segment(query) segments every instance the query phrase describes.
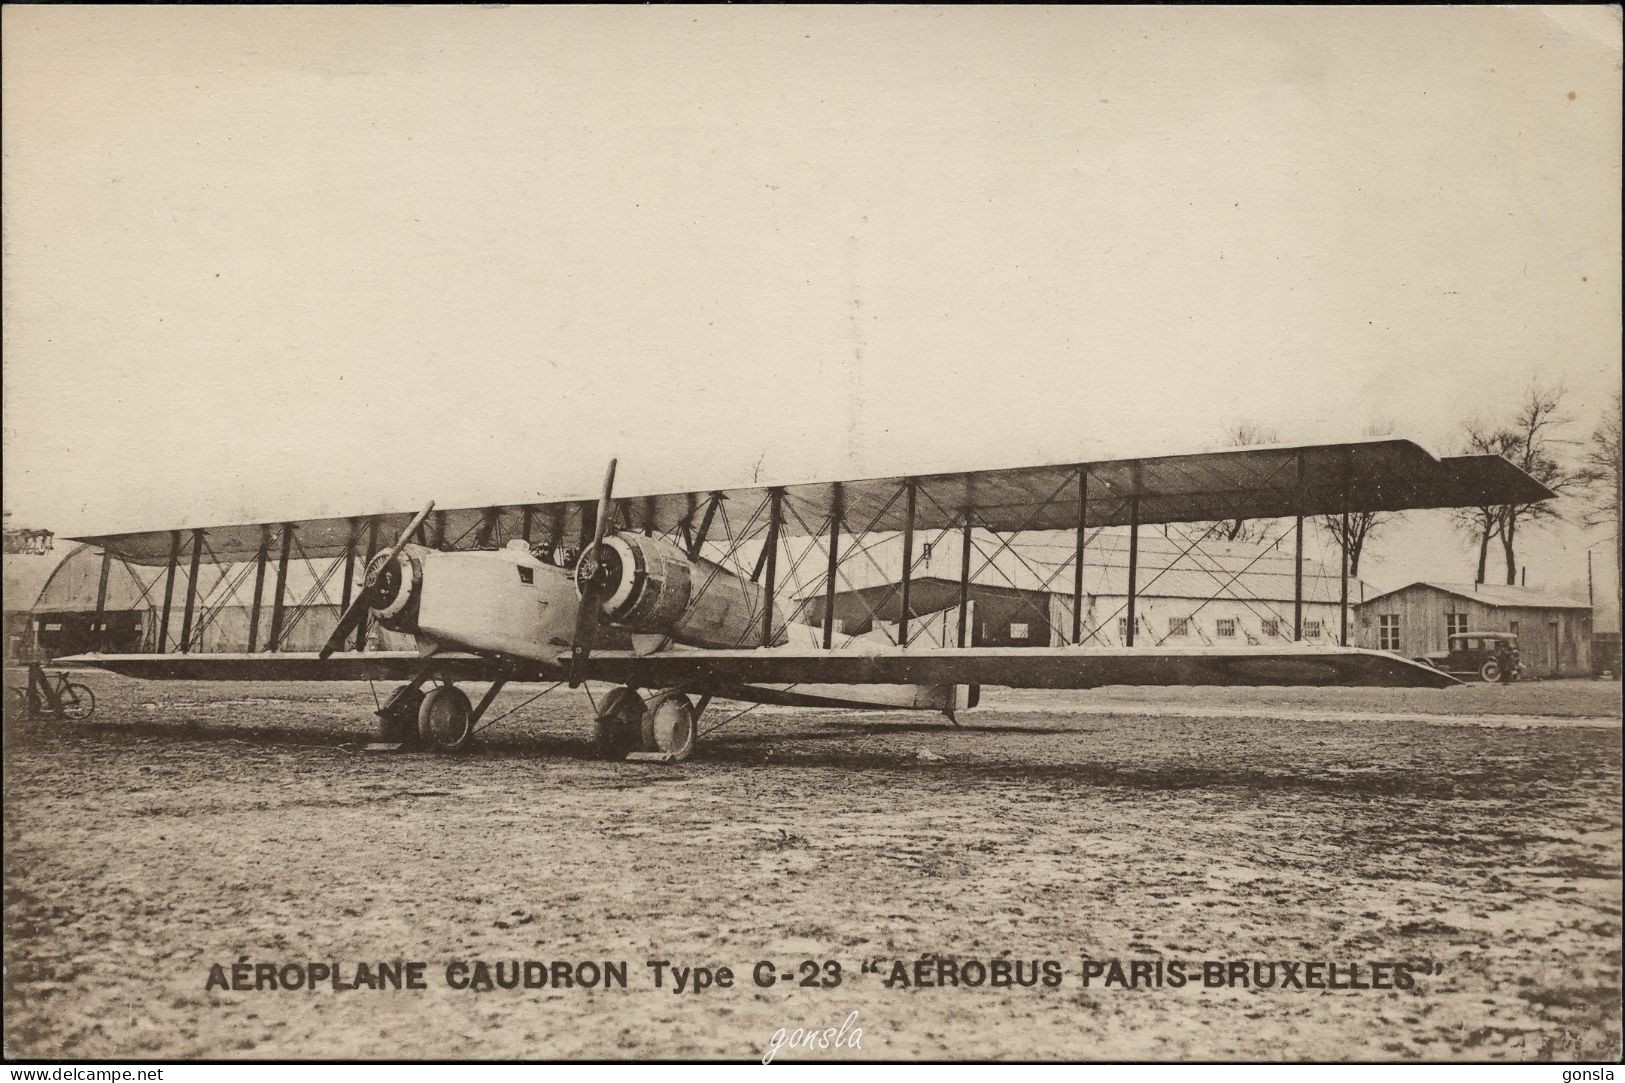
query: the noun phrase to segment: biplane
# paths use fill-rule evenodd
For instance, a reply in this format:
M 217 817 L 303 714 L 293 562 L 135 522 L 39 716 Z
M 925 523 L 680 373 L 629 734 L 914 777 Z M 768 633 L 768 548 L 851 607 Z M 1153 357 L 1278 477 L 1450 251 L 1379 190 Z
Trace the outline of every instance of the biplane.
M 381 741 L 451 752 L 466 745 L 499 691 L 510 682 L 612 685 L 595 703 L 595 739 L 602 753 L 681 760 L 694 750 L 701 716 L 713 700 L 953 713 L 975 705 L 981 686 L 1079 690 L 1108 685 L 1311 685 L 1448 686 L 1456 678 L 1391 653 L 1348 647 L 1348 553 L 1343 553 L 1337 646 L 1310 646 L 1302 636 L 1304 519 L 1358 512 L 1535 503 L 1555 494 L 1497 456 L 1436 457 L 1411 441 L 1385 438 L 1323 445 L 1254 447 L 1191 454 L 695 491 L 617 494 L 613 460 L 599 493 L 531 503 L 226 525 L 109 534 L 76 539 L 102 547 L 104 589 L 110 560 L 166 569 L 161 627 L 151 654 L 92 653 L 60 660 L 138 677 L 202 680 L 399 680 L 378 711 Z M 1139 531 L 1156 524 L 1200 524 L 1240 519 L 1285 522 L 1292 531 L 1296 578 L 1291 643 L 1181 647 L 1135 644 Z M 1071 539 L 1071 628 L 1046 645 L 979 647 L 966 639 L 973 561 L 1031 531 Z M 837 634 L 832 605 L 845 568 L 880 538 L 901 542 L 898 618 L 861 635 Z M 192 649 L 199 569 L 203 561 L 255 569 L 248 651 L 206 654 Z M 1128 528 L 1126 635 L 1118 645 L 1099 646 L 1083 608 L 1085 549 L 1106 528 Z M 341 616 L 319 652 L 282 650 L 290 616 L 284 587 L 292 552 L 342 573 Z M 922 553 L 958 549 L 959 599 L 937 640 L 924 644 L 909 627 L 924 623 L 910 597 Z M 824 595 L 819 607 L 783 589 L 808 561 L 823 570 L 811 593 Z M 372 624 L 413 637 L 414 650 L 367 650 Z M 184 552 L 189 559 L 180 636 L 169 638 L 176 576 Z M 265 580 L 275 568 L 269 639 L 257 644 Z M 457 686 L 460 681 L 487 685 L 477 704 Z

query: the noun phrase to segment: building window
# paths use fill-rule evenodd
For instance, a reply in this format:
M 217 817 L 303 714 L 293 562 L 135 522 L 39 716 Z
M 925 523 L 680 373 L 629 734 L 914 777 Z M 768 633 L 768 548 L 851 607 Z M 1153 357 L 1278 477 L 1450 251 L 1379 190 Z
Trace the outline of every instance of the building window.
M 1186 637 L 1189 633 L 1189 617 L 1174 617 L 1169 619 L 1169 637 Z
M 1515 620 L 1509 622 L 1509 632 L 1516 637 L 1519 633 L 1519 622 Z
M 1029 627 L 1028 623 L 1022 622 L 1011 622 L 1009 629 L 1009 638 L 1013 640 L 1024 640 L 1028 638 L 1029 632 Z
M 1220 618 L 1216 620 L 1216 635 L 1221 638 L 1234 638 L 1236 634 L 1236 621 L 1232 618 Z
M 1118 617 L 1118 637 L 1120 642 L 1127 643 L 1129 628 L 1129 622 L 1127 617 Z
M 1399 618 L 1398 614 L 1384 614 L 1379 616 L 1378 647 L 1382 650 L 1396 652 L 1400 650 Z
M 1278 618 L 1268 618 L 1261 621 L 1261 634 L 1266 638 L 1276 638 L 1280 635 Z
M 1319 620 L 1303 620 L 1303 634 L 1305 638 L 1319 638 L 1322 633 L 1322 622 Z
M 924 566 L 929 568 L 932 556 L 933 543 L 927 542 L 922 545 L 921 557 Z
M 1467 632 L 1467 615 L 1463 613 L 1448 613 L 1446 617 L 1446 631 L 1447 637 Z

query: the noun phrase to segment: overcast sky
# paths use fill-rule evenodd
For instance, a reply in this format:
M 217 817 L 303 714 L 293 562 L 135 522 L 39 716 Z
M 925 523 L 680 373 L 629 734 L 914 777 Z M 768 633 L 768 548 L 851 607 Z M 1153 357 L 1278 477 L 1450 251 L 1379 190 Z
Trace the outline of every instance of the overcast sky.
M 1566 385 L 1575 439 L 1588 435 L 1620 372 L 1621 33 L 1618 9 L 404 8 L 128 9 L 4 8 L 5 504 L 18 520 L 70 533 L 594 493 L 604 458 L 619 454 L 625 491 L 995 465 L 1213 446 L 1228 425 L 1251 420 L 1292 439 L 1339 439 L 1380 421 L 1440 452 L 1455 451 L 1463 418 L 1506 414 L 1531 378 Z M 1372 575 L 1471 579 L 1473 558 L 1437 515 L 1421 515 L 1377 543 Z M 1587 538 L 1564 528 L 1529 539 L 1530 583 L 1583 582 Z

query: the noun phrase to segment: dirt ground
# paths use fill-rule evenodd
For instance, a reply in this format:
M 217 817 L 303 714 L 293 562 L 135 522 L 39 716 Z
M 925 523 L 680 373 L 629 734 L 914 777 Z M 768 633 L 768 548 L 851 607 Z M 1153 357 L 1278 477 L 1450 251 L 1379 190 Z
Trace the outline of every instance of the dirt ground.
M 12 1058 L 760 1058 L 778 1028 L 836 1028 L 856 1010 L 860 1047 L 798 1052 L 804 1058 L 1499 1060 L 1618 1058 L 1621 1039 L 1621 734 L 1617 683 L 1559 682 L 1427 692 L 1373 690 L 1117 689 L 1075 694 L 994 693 L 955 730 L 924 717 L 761 708 L 707 736 L 695 761 L 676 767 L 589 760 L 586 702 L 565 692 L 532 703 L 461 757 L 364 754 L 374 700 L 367 685 L 163 685 L 91 675 L 101 706 L 85 724 L 5 719 L 5 1053 Z M 1416 976 L 1409 990 L 1082 986 L 1082 958 L 1200 963 L 1204 960 L 1406 965 Z M 210 965 L 248 963 L 426 961 L 427 990 L 210 990 Z M 444 974 L 450 961 L 627 961 L 628 988 L 451 989 Z M 1058 960 L 1058 987 L 886 987 L 893 963 Z M 652 986 L 647 960 L 733 969 L 736 987 L 679 994 Z M 838 987 L 800 987 L 795 972 L 802 959 L 840 963 Z M 794 977 L 760 990 L 751 979 L 758 960 Z M 537 689 L 506 690 L 492 715 L 517 707 Z M 705 726 L 739 709 L 717 704 Z

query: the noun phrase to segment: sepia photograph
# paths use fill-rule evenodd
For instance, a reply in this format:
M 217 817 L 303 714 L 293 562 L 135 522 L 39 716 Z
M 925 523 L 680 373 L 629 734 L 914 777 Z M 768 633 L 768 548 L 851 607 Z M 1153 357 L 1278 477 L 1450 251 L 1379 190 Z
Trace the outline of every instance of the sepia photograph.
M 25 1066 L 140 1065 L 139 1074 L 12 1077 L 155 1081 L 194 1065 L 563 1062 L 1618 1065 L 1622 1049 L 1620 564 L 1622 15 L 1620 7 L 778 6 L 8 6 L 0 7 L 4 466 L 3 1058 Z

